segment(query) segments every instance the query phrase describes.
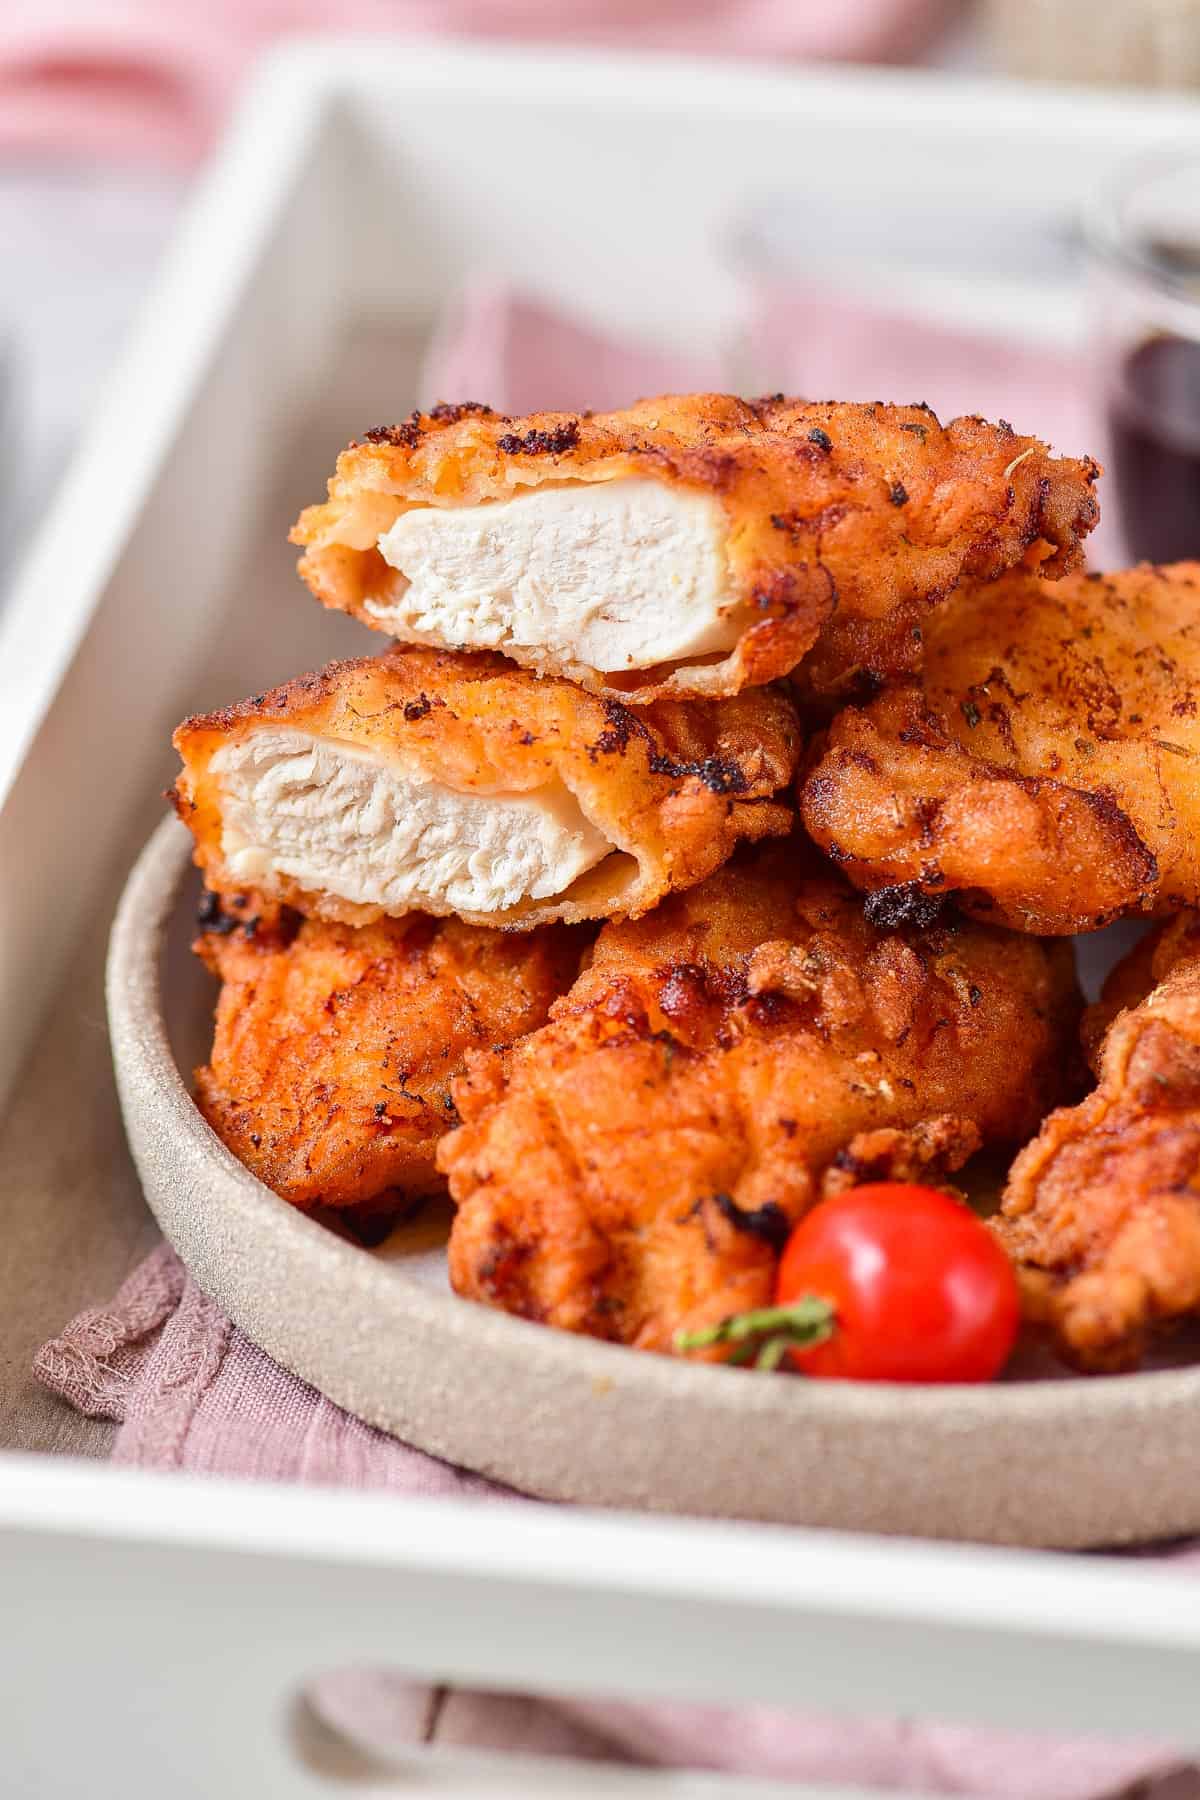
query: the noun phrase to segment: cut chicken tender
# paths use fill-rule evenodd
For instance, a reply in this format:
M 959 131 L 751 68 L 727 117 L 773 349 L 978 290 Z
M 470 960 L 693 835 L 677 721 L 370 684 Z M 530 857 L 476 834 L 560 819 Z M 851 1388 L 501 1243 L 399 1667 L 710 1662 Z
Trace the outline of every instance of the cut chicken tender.
M 340 455 L 327 502 L 305 510 L 291 536 L 305 548 L 299 570 L 317 598 L 409 643 L 497 650 L 538 672 L 565 675 L 597 691 L 639 703 L 685 694 L 721 696 L 783 676 L 799 664 L 832 618 L 874 620 L 947 594 L 965 574 L 989 580 L 1028 555 L 1050 576 L 1078 562 L 1080 540 L 1097 521 L 1094 462 L 1053 458 L 1039 441 L 972 417 L 942 427 L 929 409 L 695 395 L 656 399 L 607 415 L 542 414 L 514 421 L 479 406 L 441 407 L 368 434 Z
M 463 1122 L 440 1146 L 438 1157 L 459 1207 L 450 1242 L 450 1279 L 459 1293 L 533 1320 L 658 1351 L 671 1351 L 677 1335 L 770 1300 L 779 1252 L 793 1222 L 822 1195 L 863 1180 L 940 1178 L 983 1144 L 1020 1142 L 1066 1089 L 1079 1012 L 1071 949 L 957 920 L 926 931 L 880 931 L 865 923 L 860 899 L 835 876 L 813 872 L 794 842 L 753 853 L 638 922 L 606 925 L 588 967 L 542 1029 L 501 1055 L 474 1057 L 453 1089 Z
M 531 934 L 501 934 L 417 915 L 358 928 L 265 915 L 255 896 L 245 896 L 222 912 L 210 898 L 198 951 L 222 983 L 210 1063 L 196 1072 L 196 1097 L 202 1113 L 231 1151 L 282 1198 L 296 1205 L 360 1209 L 372 1202 L 399 1201 L 445 1189 L 433 1163 L 436 1141 L 455 1119 L 449 1087 L 468 1050 L 506 1042 L 544 1023 L 550 1004 L 573 980 L 587 938 L 574 929 L 553 926 Z
M 1135 1367 L 1155 1326 L 1200 1312 L 1200 913 L 1182 914 L 1116 970 L 1109 988 L 1128 1001 L 1143 984 L 1143 997 L 1117 1014 L 1102 1043 L 1097 1089 L 1077 1107 L 1055 1112 L 1013 1165 L 996 1230 L 1020 1269 L 1029 1316 L 1049 1325 L 1066 1360 L 1087 1370 Z M 1106 992 L 1100 1017 L 1111 1007 L 1112 993 Z
M 771 797 L 792 782 L 800 747 L 796 714 L 780 689 L 755 690 L 719 703 L 665 702 L 636 713 L 556 679 L 539 679 L 499 657 L 398 648 L 381 658 L 339 663 L 230 709 L 184 722 L 174 739 L 185 766 L 176 786 L 176 805 L 197 839 L 196 858 L 211 889 L 229 894 L 250 887 L 308 914 L 359 924 L 416 909 L 506 928 L 641 913 L 672 889 L 693 885 L 718 868 L 739 841 L 786 833 L 794 819 L 789 805 Z
M 800 802 L 807 830 L 859 886 L 880 893 L 872 903 L 890 911 L 952 893 L 964 910 L 1026 931 L 1063 934 L 1095 929 L 1123 914 L 1156 913 L 1200 901 L 1200 564 L 1138 568 L 1110 576 L 1073 576 L 1051 588 L 1016 573 L 991 586 L 961 592 L 926 628 L 923 676 L 887 689 L 868 705 L 844 710 L 832 723 L 824 752 L 804 780 Z
M 579 662 L 603 671 L 640 670 L 678 659 L 732 650 L 740 633 L 727 594 L 724 520 L 719 504 L 707 495 L 669 488 L 654 480 L 628 478 L 601 483 L 542 487 L 513 499 L 457 508 L 426 506 L 403 512 L 377 545 L 384 559 L 409 584 L 392 608 L 367 603 L 368 614 L 392 634 L 410 641 L 529 652 L 540 650 L 560 663 Z

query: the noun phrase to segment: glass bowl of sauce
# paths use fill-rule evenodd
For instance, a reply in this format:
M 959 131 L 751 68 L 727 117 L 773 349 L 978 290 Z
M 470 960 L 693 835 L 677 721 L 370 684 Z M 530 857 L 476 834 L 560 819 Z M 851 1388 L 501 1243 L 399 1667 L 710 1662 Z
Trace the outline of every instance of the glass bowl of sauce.
M 1104 382 L 1108 428 L 1110 492 L 1115 490 L 1125 540 L 1134 557 L 1157 562 L 1200 559 L 1200 161 L 1151 163 L 1135 170 L 1093 213 L 1088 232 L 1099 367 Z

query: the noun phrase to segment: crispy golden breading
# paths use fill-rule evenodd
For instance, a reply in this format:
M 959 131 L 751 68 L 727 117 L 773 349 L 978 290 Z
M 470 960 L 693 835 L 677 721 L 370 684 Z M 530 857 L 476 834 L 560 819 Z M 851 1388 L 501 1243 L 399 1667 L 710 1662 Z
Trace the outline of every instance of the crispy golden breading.
M 646 400 L 623 412 L 589 416 L 546 414 L 513 420 L 479 407 L 443 407 L 369 434 L 340 455 L 327 501 L 304 511 L 291 536 L 305 548 L 299 570 L 318 600 L 388 630 L 373 609 L 394 607 L 408 584 L 376 546 L 402 513 L 414 507 L 457 507 L 512 498 L 541 486 L 643 479 L 714 498 L 723 513 L 732 650 L 654 667 L 604 672 L 538 643 L 490 640 L 520 662 L 639 704 L 683 692 L 714 697 L 773 680 L 797 666 L 831 618 L 879 620 L 906 604 L 935 601 L 967 576 L 990 580 L 1028 555 L 1052 576 L 1077 565 L 1080 540 L 1097 522 L 1094 462 L 1052 457 L 1042 443 L 978 418 L 960 418 L 943 427 L 927 408 L 696 395 Z
M 718 703 L 663 702 L 635 713 L 555 678 L 540 679 L 499 657 L 398 648 L 379 658 L 337 663 L 228 710 L 185 721 L 173 739 L 185 765 L 176 787 L 177 808 L 197 839 L 196 858 L 211 889 L 228 893 L 251 884 L 307 913 L 355 924 L 418 907 L 480 924 L 516 927 L 644 912 L 671 890 L 693 885 L 718 868 L 739 842 L 788 832 L 794 818 L 787 795 L 799 754 L 799 729 L 793 705 L 781 688 L 757 689 Z M 328 779 L 320 793 L 302 760 L 284 784 L 273 774 L 257 827 L 273 835 L 269 864 L 245 872 L 245 855 L 228 854 L 231 777 L 212 768 L 216 753 L 279 731 L 317 739 L 354 771 L 395 770 L 465 797 L 541 801 L 561 815 L 564 800 L 598 845 L 597 860 L 563 890 L 487 909 L 471 906 L 450 883 L 443 895 L 406 902 L 363 898 L 375 888 L 351 887 L 348 873 L 358 852 L 375 867 L 399 840 L 404 811 L 389 819 L 356 788 L 343 803 Z M 318 824 L 327 837 L 321 852 L 330 873 L 320 887 L 306 886 L 294 871 L 316 866 L 305 848 Z M 492 850 L 474 849 L 475 858 L 503 860 L 511 848 L 503 833 Z
M 1102 1043 L 1098 1087 L 1079 1106 L 1054 1112 L 1014 1164 L 996 1230 L 1022 1275 L 1028 1315 L 1050 1326 L 1063 1357 L 1081 1368 L 1097 1370 L 1136 1367 L 1154 1326 L 1200 1311 L 1200 913 L 1180 915 L 1153 940 L 1149 958 L 1141 945 L 1118 971 L 1101 1007 L 1102 1017 L 1116 993 L 1131 1001 L 1140 985 L 1145 996 L 1117 1015 Z
M 1108 577 L 1074 575 L 1050 590 L 1022 573 L 959 596 L 928 625 L 923 677 L 887 690 L 866 707 L 845 709 L 832 723 L 825 750 L 802 784 L 802 814 L 809 832 L 861 888 L 899 890 L 886 904 L 953 893 L 964 910 L 1029 931 L 1058 934 L 1094 929 L 1125 913 L 1157 913 L 1200 899 L 1200 564 L 1139 568 Z
M 552 926 L 531 934 L 501 934 L 416 914 L 363 927 L 291 919 L 249 928 L 234 921 L 256 910 L 249 896 L 233 914 L 207 907 L 209 927 L 195 948 L 222 982 L 211 1061 L 196 1072 L 196 1098 L 205 1118 L 240 1161 L 284 1199 L 299 1206 L 357 1207 L 388 1194 L 397 1200 L 443 1190 L 433 1162 L 436 1142 L 455 1117 L 449 1087 L 470 1049 L 505 1043 L 543 1024 L 551 1003 L 573 981 L 587 939 L 576 930 Z
M 809 721 L 828 720 L 841 706 L 874 696 L 882 686 L 919 674 L 922 667 L 925 636 L 936 619 L 955 608 L 963 592 L 961 587 L 933 605 L 921 598 L 905 603 L 880 620 L 836 615 L 790 680 L 803 714 Z
M 884 932 L 865 924 L 860 900 L 834 876 L 813 872 L 793 842 L 744 858 L 639 922 L 604 927 L 589 965 L 544 1027 L 503 1056 L 473 1058 L 454 1089 L 463 1125 L 442 1141 L 438 1157 L 459 1207 L 450 1243 L 450 1275 L 457 1292 L 535 1320 L 659 1351 L 670 1351 L 676 1335 L 769 1300 L 779 1251 L 791 1224 L 821 1195 L 862 1180 L 916 1178 L 955 1169 L 981 1144 L 1020 1141 L 1063 1092 L 1079 1016 L 1071 948 L 949 919 L 933 930 Z

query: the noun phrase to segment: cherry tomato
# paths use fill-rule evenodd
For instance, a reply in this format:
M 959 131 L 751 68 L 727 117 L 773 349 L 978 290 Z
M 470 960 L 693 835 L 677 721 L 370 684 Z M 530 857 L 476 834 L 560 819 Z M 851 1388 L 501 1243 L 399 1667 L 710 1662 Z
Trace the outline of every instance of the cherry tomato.
M 773 1306 L 739 1314 L 676 1340 L 681 1351 L 728 1344 L 730 1362 L 754 1361 L 759 1368 L 775 1368 L 786 1359 L 808 1376 L 908 1383 L 957 1383 L 989 1380 L 1000 1372 L 1012 1349 L 1020 1323 L 1019 1293 L 1011 1266 L 999 1244 L 964 1203 L 926 1186 L 881 1183 L 861 1186 L 816 1206 L 794 1229 L 782 1253 Z
M 777 1279 L 776 1305 L 790 1306 L 810 1295 L 830 1302 L 834 1316 L 829 1336 L 809 1347 L 788 1349 L 789 1359 L 808 1376 L 882 1381 L 959 1383 L 992 1379 L 1011 1354 L 1020 1322 L 1019 1294 L 1011 1265 L 995 1238 L 965 1204 L 928 1187 L 881 1183 L 855 1188 L 814 1208 L 794 1230 L 784 1250 Z

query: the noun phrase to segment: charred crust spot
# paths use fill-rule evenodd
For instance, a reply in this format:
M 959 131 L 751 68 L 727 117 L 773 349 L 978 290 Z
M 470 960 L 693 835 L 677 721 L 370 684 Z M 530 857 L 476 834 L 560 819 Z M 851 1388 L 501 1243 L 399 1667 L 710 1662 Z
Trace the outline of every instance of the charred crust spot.
M 722 1217 L 734 1228 L 760 1240 L 777 1253 L 781 1253 L 790 1233 L 791 1227 L 788 1217 L 776 1202 L 768 1201 L 761 1207 L 750 1209 L 740 1207 L 729 1193 L 719 1192 L 711 1197 Z
M 219 936 L 228 936 L 242 923 L 235 910 L 224 910 L 220 895 L 206 889 L 201 896 L 196 908 L 196 923 L 201 931 Z M 230 903 L 235 909 L 239 901 L 235 899 Z M 253 922 L 257 929 L 257 919 Z
M 415 722 L 429 715 L 433 704 L 425 693 L 421 692 L 417 699 L 406 703 L 403 707 L 403 717 L 409 723 Z
M 923 424 L 917 422 L 909 421 L 900 423 L 900 430 L 915 435 L 923 442 L 927 435 L 927 427 Z
M 663 753 L 656 752 L 650 755 L 649 765 L 651 772 L 675 779 L 695 778 L 716 795 L 723 796 L 745 793 L 749 784 L 745 771 L 733 761 L 715 756 L 692 762 L 680 762 Z
M 471 401 L 463 401 L 455 403 L 440 402 L 430 410 L 428 417 L 439 424 L 448 425 L 457 423 L 467 416 L 495 417 L 494 409 L 483 403 Z
M 547 432 L 534 429 L 523 435 L 516 433 L 506 433 L 497 440 L 497 447 L 503 454 L 557 455 L 577 447 L 579 440 L 579 421 L 572 420 Z
M 928 894 L 920 882 L 912 881 L 879 889 L 866 898 L 863 908 L 864 919 L 872 928 L 883 931 L 892 931 L 904 928 L 927 929 L 937 921 L 945 904 L 945 897 Z
M 633 736 L 639 736 L 653 747 L 654 740 L 646 725 L 632 711 L 619 701 L 605 698 L 602 702 L 607 724 L 588 750 L 589 758 L 594 762 L 598 754 L 619 754 L 624 752 Z
M 416 449 L 422 434 L 421 414 L 415 409 L 407 420 L 397 425 L 374 427 L 363 433 L 362 443 L 400 448 Z
M 597 754 L 623 754 L 635 736 L 647 745 L 649 772 L 675 780 L 698 779 L 715 794 L 722 796 L 744 793 L 749 785 L 745 771 L 735 761 L 714 755 L 694 761 L 679 761 L 656 747 L 656 740 L 644 722 L 618 700 L 606 699 L 602 702 L 607 723 L 588 751 L 590 760 L 595 761 Z

